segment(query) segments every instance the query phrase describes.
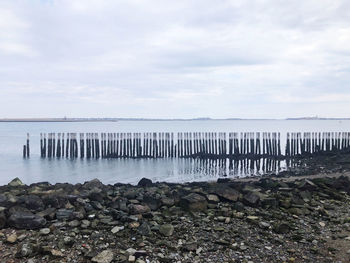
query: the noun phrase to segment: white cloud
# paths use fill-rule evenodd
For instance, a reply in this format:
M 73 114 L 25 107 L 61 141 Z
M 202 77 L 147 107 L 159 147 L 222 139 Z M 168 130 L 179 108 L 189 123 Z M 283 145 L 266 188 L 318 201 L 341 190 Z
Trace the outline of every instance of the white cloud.
M 35 1 L 26 2 L 5 0 L 0 3 L 0 93 L 0 111 L 6 116 L 36 116 L 43 111 L 38 105 L 51 105 L 45 112 L 48 116 L 61 116 L 65 115 L 86 116 L 192 117 L 199 116 L 222 117 L 283 117 L 297 115 L 336 115 L 349 102 L 348 87 L 350 80 L 350 25 L 349 2 L 345 0 L 327 1 L 286 1 L 282 3 L 271 1 L 245 1 L 227 0 L 216 2 L 207 0 L 159 1 L 130 0 L 126 1 L 69 0 Z M 27 107 L 17 107 L 20 102 Z M 283 109 L 276 112 L 276 107 Z

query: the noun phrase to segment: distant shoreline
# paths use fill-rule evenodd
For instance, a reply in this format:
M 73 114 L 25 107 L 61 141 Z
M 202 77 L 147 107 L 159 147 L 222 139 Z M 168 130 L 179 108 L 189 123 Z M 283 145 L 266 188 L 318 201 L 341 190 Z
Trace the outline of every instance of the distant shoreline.
M 180 119 L 173 119 L 139 118 L 6 118 L 0 119 L 0 122 L 108 122 L 129 121 L 215 121 L 219 120 L 224 121 L 236 120 L 247 121 L 257 121 L 280 120 L 292 120 L 290 121 L 297 120 L 350 120 L 350 118 L 328 118 L 306 117 L 301 117 L 297 118 L 273 119 L 256 119 L 234 118 L 224 118 L 220 119 L 204 118 Z

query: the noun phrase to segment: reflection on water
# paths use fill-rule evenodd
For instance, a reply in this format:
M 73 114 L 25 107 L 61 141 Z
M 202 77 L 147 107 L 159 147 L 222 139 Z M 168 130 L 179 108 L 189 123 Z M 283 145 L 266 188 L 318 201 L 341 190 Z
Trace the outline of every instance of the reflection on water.
M 160 181 L 179 182 L 217 180 L 219 178 L 237 178 L 255 176 L 266 174 L 277 174 L 286 169 L 286 161 L 265 158 L 257 159 L 244 159 L 240 160 L 224 159 L 192 159 L 184 158 L 176 160 L 176 167 L 173 171 L 169 173 L 167 178 L 162 177 L 156 179 Z

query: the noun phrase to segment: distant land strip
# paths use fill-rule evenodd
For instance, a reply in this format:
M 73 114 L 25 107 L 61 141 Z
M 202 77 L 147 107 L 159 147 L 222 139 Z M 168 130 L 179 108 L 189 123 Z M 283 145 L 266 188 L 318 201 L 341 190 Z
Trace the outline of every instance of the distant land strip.
M 187 119 L 183 118 L 165 119 L 153 118 L 0 118 L 0 122 L 106 122 L 129 121 L 201 121 L 222 120 L 350 120 L 350 118 L 332 118 L 310 117 L 287 118 L 283 119 L 259 119 L 237 118 L 211 118 L 205 117 L 203 118 L 191 118 Z

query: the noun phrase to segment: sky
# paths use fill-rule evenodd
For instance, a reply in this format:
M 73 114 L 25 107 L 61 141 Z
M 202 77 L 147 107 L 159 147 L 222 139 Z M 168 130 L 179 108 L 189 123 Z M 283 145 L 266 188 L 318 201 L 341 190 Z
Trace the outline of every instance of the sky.
M 192 118 L 199 117 L 222 118 L 282 118 L 308 116 L 331 117 L 350 117 L 350 0 L 263 1 L 237 0 L 178 0 L 174 1 L 162 0 L 102 0 L 0 0 L 0 118 L 33 117 L 118 117 L 163 118 Z

